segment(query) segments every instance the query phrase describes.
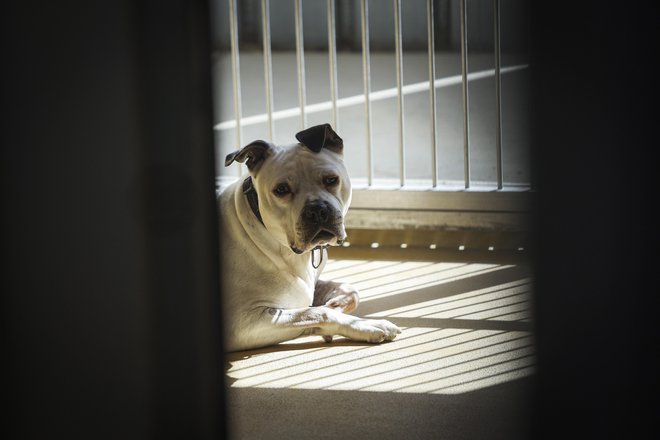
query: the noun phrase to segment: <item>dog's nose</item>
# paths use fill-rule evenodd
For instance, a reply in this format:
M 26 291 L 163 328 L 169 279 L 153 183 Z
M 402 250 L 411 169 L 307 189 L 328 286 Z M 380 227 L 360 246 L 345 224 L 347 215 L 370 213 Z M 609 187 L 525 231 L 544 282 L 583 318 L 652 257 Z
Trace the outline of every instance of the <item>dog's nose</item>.
M 330 212 L 330 208 L 327 202 L 321 201 L 313 201 L 306 205 L 303 211 L 303 218 L 307 221 L 311 223 L 318 224 L 323 224 L 328 221 Z

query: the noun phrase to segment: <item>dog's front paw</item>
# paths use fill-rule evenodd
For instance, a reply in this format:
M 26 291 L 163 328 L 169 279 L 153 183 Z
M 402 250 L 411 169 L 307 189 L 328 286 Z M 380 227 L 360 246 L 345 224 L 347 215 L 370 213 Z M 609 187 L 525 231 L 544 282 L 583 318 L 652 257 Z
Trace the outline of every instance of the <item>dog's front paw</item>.
M 356 334 L 349 336 L 353 339 L 365 341 L 371 343 L 379 343 L 393 340 L 397 335 L 401 333 L 401 329 L 394 324 L 386 320 L 359 319 L 351 323 L 351 328 Z
M 326 302 L 325 305 L 326 306 L 345 313 L 349 313 L 356 309 L 359 301 L 359 297 L 357 291 L 351 291 L 347 292 L 342 292 L 337 295 Z
M 324 305 L 328 307 L 344 313 L 349 313 L 353 311 L 357 308 L 359 301 L 359 295 L 356 289 L 349 284 L 318 280 L 316 285 L 314 305 Z

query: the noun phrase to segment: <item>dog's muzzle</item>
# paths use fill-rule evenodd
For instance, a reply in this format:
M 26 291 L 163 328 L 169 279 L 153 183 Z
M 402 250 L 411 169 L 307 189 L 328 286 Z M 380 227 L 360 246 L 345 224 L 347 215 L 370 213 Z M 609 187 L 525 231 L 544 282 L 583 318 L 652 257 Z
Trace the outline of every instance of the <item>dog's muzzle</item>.
M 305 243 L 329 245 L 331 241 L 336 240 L 336 244 L 341 244 L 344 238 L 343 225 L 343 218 L 341 213 L 327 202 L 322 200 L 316 200 L 308 203 L 302 210 L 300 220 L 302 238 Z
M 319 225 L 319 226 L 327 224 L 330 216 L 331 208 L 329 204 L 324 201 L 319 200 L 312 202 L 308 203 L 304 208 L 302 212 L 302 216 L 304 220 L 308 225 L 312 226 Z

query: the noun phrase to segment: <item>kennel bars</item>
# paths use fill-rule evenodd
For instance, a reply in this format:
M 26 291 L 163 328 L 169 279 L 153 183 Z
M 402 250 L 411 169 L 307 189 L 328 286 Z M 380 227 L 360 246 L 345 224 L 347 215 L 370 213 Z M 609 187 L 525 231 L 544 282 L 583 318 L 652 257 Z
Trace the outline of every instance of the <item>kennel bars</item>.
M 301 130 L 306 127 L 308 114 L 330 110 L 333 127 L 338 125 L 338 109 L 352 105 L 363 105 L 367 167 L 366 188 L 355 191 L 352 206 L 356 226 L 400 228 L 411 223 L 411 216 L 418 219 L 425 218 L 423 214 L 434 213 L 433 219 L 426 219 L 426 227 L 473 228 L 507 228 L 520 229 L 525 222 L 516 214 L 528 211 L 529 198 L 524 190 L 505 191 L 503 179 L 501 74 L 521 68 L 520 66 L 502 68 L 500 31 L 501 27 L 500 0 L 493 0 L 494 69 L 488 71 L 470 72 L 468 62 L 467 0 L 459 0 L 461 75 L 457 77 L 436 79 L 435 64 L 434 8 L 433 0 L 426 0 L 428 82 L 404 85 L 401 15 L 401 0 L 393 0 L 396 73 L 396 88 L 372 92 L 370 64 L 369 0 L 360 0 L 360 35 L 362 66 L 362 94 L 339 99 L 337 73 L 336 15 L 335 0 L 326 0 L 330 101 L 308 105 L 306 101 L 302 0 L 294 0 L 295 40 L 298 108 L 273 111 L 273 89 L 270 16 L 270 0 L 261 0 L 261 22 L 266 114 L 246 117 L 241 114 L 241 87 L 238 38 L 238 13 L 236 0 L 229 0 L 229 8 L 234 118 L 216 125 L 216 129 L 235 129 L 236 148 L 242 148 L 242 126 L 267 122 L 270 139 L 274 138 L 274 120 L 297 116 Z M 496 133 L 494 143 L 495 148 L 496 192 L 485 194 L 481 191 L 473 191 L 470 164 L 470 131 L 469 80 L 493 76 L 495 81 L 495 97 Z M 463 192 L 447 191 L 438 188 L 439 177 L 438 135 L 436 120 L 437 103 L 436 87 L 460 83 L 462 93 L 463 175 Z M 406 153 L 404 117 L 405 94 L 420 91 L 425 89 L 429 92 L 430 138 L 429 159 L 431 163 L 430 191 L 415 191 L 408 188 L 405 163 Z M 379 188 L 374 185 L 373 116 L 371 105 L 376 100 L 396 98 L 398 159 L 398 185 L 403 191 Z M 456 212 L 487 213 L 477 220 L 457 217 Z M 374 214 L 379 215 L 379 221 L 373 222 Z
M 369 25 L 369 0 L 360 0 L 360 24 L 363 82 L 363 94 L 342 99 L 338 97 L 335 0 L 327 0 L 327 19 L 330 102 L 308 105 L 306 101 L 302 0 L 294 0 L 295 38 L 298 107 L 277 112 L 273 111 L 273 90 L 270 12 L 270 0 L 261 0 L 261 24 L 266 104 L 265 114 L 244 118 L 242 114 L 239 51 L 238 10 L 236 0 L 229 0 L 229 11 L 234 111 L 234 120 L 219 124 L 216 128 L 225 129 L 230 127 L 234 129 L 237 149 L 242 145 L 242 126 L 266 121 L 270 138 L 274 138 L 274 120 L 298 115 L 301 129 L 307 126 L 307 114 L 330 109 L 333 127 L 338 125 L 338 108 L 359 103 L 364 103 L 365 138 L 367 169 L 367 185 L 372 188 L 374 180 L 371 103 L 376 100 L 396 97 L 399 185 L 404 188 L 407 183 L 405 162 L 406 154 L 404 118 L 404 95 L 414 90 L 409 85 L 404 85 L 401 16 L 401 0 L 393 0 L 396 71 L 396 89 L 372 93 L 371 86 Z M 460 30 L 461 82 L 463 103 L 463 163 L 464 189 L 470 189 L 472 180 L 470 166 L 470 131 L 469 80 L 478 78 L 481 72 L 469 73 L 468 58 L 468 37 L 466 0 L 459 0 Z M 435 79 L 434 15 L 433 0 L 426 0 L 427 42 L 429 81 L 421 85 L 428 87 L 431 143 L 430 153 L 431 169 L 431 187 L 436 188 L 439 180 L 438 171 L 436 108 L 436 88 L 441 80 Z M 502 69 L 500 33 L 501 25 L 500 0 L 493 0 L 494 69 L 496 102 L 496 133 L 495 138 L 496 158 L 495 162 L 497 190 L 503 190 L 502 129 L 501 102 L 501 73 L 509 69 Z

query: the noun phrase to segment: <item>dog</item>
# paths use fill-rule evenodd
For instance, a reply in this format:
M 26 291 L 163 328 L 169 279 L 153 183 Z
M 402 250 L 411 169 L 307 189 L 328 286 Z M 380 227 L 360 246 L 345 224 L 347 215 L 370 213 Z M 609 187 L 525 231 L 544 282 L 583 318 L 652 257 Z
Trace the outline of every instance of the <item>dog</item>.
M 346 237 L 344 221 L 351 199 L 351 185 L 343 158 L 343 141 L 327 123 L 303 130 L 296 134 L 297 143 L 279 146 L 262 140 L 255 141 L 226 156 L 225 167 L 237 162 L 247 164 L 249 176 L 234 183 L 223 190 L 218 197 L 225 323 L 226 351 L 239 351 L 265 347 L 306 335 L 320 335 L 328 343 L 336 334 L 357 341 L 376 343 L 393 340 L 402 330 L 387 320 L 363 319 L 349 314 L 359 305 L 359 293 L 348 284 L 318 279 L 327 259 L 326 247 L 341 245 Z

